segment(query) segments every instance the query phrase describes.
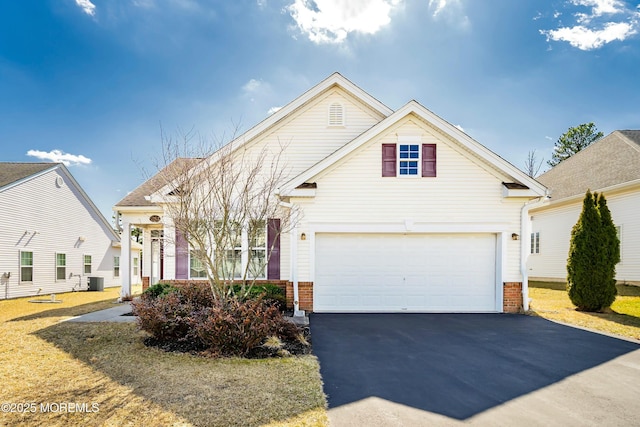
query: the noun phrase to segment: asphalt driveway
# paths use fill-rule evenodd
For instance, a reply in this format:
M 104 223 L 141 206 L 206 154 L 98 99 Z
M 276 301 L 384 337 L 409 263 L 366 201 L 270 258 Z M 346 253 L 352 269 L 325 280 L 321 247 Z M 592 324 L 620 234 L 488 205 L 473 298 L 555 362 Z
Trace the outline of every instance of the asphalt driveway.
M 640 393 L 640 346 L 635 343 L 557 324 L 538 317 L 501 314 L 326 314 L 311 314 L 310 322 L 314 352 L 318 358 L 329 404 L 329 415 L 333 425 L 453 425 L 465 423 L 488 425 L 508 425 L 525 421 L 530 425 L 640 425 L 640 405 L 636 404 Z

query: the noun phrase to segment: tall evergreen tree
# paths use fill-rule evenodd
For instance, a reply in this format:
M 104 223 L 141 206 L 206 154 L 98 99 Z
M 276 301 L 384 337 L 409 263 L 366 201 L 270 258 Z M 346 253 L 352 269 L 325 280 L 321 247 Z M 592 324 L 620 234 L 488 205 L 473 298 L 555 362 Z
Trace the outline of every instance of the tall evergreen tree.
M 567 271 L 567 286 L 569 296 L 572 302 L 580 311 L 600 311 L 609 307 L 615 299 L 616 294 L 615 279 L 615 266 L 619 261 L 619 241 L 604 196 L 587 191 L 583 203 L 583 209 L 578 221 L 572 229 Z
M 615 224 L 613 222 L 604 194 L 600 193 L 597 199 L 598 212 L 599 212 L 603 229 L 603 239 L 604 253 L 606 262 L 605 266 L 609 280 L 612 284 L 613 288 L 613 292 L 617 292 L 615 288 L 615 267 L 620 261 L 620 242 Z
M 605 135 L 598 130 L 593 122 L 579 125 L 575 127 L 571 127 L 563 134 L 559 138 L 555 144 L 551 160 L 546 163 L 552 167 L 556 165 L 580 151 Z

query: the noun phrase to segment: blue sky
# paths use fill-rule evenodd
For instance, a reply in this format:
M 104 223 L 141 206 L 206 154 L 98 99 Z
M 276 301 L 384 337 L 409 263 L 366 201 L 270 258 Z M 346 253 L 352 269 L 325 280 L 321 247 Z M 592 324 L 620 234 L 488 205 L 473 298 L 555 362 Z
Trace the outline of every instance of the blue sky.
M 528 151 L 536 149 L 539 158 L 549 159 L 556 139 L 571 126 L 593 121 L 605 135 L 617 129 L 640 129 L 640 1 L 602 0 L 250 0 L 22 0 L 0 2 L 0 161 L 65 161 L 77 180 L 109 220 L 112 206 L 146 179 L 162 154 L 161 129 L 170 134 L 182 129 L 223 138 L 238 124 L 244 131 L 336 70 L 394 110 L 414 99 L 518 167 L 523 168 Z

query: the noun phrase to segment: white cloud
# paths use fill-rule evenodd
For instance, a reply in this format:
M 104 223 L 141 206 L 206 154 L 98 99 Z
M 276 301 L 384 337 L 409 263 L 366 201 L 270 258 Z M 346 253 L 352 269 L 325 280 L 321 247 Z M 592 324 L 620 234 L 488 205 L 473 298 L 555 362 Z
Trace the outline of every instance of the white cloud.
M 461 0 L 429 0 L 429 8 L 432 12 L 433 19 L 443 19 L 451 26 L 463 30 L 468 30 L 471 26 L 470 18 L 465 14 L 463 5 L 462 5 Z
M 436 17 L 448 7 L 451 8 L 452 6 L 458 8 L 460 7 L 460 0 L 429 0 L 429 7 L 433 12 L 433 16 Z
M 592 7 L 592 16 L 597 17 L 602 16 L 608 14 L 615 14 L 620 13 L 625 11 L 625 5 L 623 1 L 617 0 L 570 0 L 572 4 L 577 6 Z
M 601 30 L 593 30 L 581 25 L 570 27 L 559 28 L 558 30 L 540 31 L 547 36 L 547 40 L 562 41 L 570 42 L 570 45 L 582 50 L 590 50 L 599 48 L 606 44 L 616 40 L 622 41 L 632 35 L 636 34 L 637 30 L 630 23 L 620 23 L 608 22 Z
M 254 79 L 250 79 L 242 88 L 243 92 L 248 93 L 256 92 L 261 86 L 262 82 L 259 80 Z
M 572 46 L 585 51 L 596 49 L 616 40 L 622 41 L 638 33 L 640 18 L 640 12 L 627 8 L 625 2 L 618 0 L 568 0 L 568 4 L 578 7 L 590 8 L 589 13 L 577 12 L 573 14 L 577 25 L 560 27 L 553 30 L 540 30 L 540 33 L 546 36 L 548 40 L 568 42 Z M 553 18 L 558 18 L 559 14 L 555 13 Z
M 91 164 L 92 160 L 82 155 L 76 155 L 65 153 L 60 150 L 54 149 L 53 151 L 47 152 L 36 150 L 29 150 L 26 154 L 29 156 L 35 157 L 41 160 L 49 160 L 56 163 L 62 163 L 66 166 L 79 165 L 86 165 Z
M 96 7 L 90 0 L 75 0 L 76 5 L 80 7 L 83 11 L 85 13 L 91 16 L 94 16 Z
M 271 107 L 268 111 L 268 115 L 271 115 L 275 113 L 281 109 L 283 107 Z
M 391 22 L 391 12 L 400 6 L 404 0 L 296 0 L 286 8 L 295 21 L 299 30 L 307 35 L 310 40 L 316 43 L 343 43 L 350 33 L 374 34 Z
M 454 126 L 459 130 L 463 132 L 465 132 L 464 128 L 460 125 L 459 124 Z

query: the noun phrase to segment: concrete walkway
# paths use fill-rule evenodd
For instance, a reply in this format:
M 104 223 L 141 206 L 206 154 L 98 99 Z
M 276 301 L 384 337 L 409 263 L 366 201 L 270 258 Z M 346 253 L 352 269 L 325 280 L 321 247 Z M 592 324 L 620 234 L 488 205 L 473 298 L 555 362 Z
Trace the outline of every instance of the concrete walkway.
M 131 313 L 131 306 L 129 302 L 120 303 L 114 304 L 114 307 L 107 309 L 85 314 L 65 320 L 69 322 L 136 322 L 136 316 L 124 316 L 124 314 Z

